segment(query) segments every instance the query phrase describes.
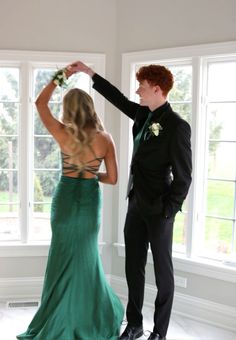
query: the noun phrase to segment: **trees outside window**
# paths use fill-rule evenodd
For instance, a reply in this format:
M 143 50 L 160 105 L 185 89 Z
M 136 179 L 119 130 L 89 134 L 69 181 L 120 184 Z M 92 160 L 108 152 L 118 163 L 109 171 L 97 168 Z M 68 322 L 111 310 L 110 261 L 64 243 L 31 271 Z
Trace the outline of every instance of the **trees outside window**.
M 1 239 L 5 240 L 10 239 L 19 239 L 19 196 L 18 192 L 19 186 L 18 178 L 19 164 L 19 136 L 18 132 L 20 111 L 19 94 L 19 69 L 14 67 L 1 67 L 0 70 L 0 148 L 0 223 L 1 227 L 0 231 Z
M 41 122 L 34 103 L 39 93 L 51 78 L 55 71 L 80 57 L 84 61 L 102 73 L 104 65 L 104 55 L 78 55 L 55 53 L 30 53 L 0 51 L 0 243 L 10 242 L 27 243 L 49 241 L 51 236 L 50 221 L 50 211 L 52 196 L 61 173 L 61 158 L 58 146 Z M 85 74 L 75 74 L 69 79 L 67 88 L 56 88 L 49 104 L 54 115 L 60 119 L 63 96 L 68 89 L 78 87 L 90 94 L 94 99 L 97 110 L 103 115 L 103 104 L 92 90 L 90 78 Z
M 236 78 L 236 47 L 234 43 L 197 46 L 130 53 L 123 55 L 123 90 L 130 94 L 131 100 L 139 101 L 137 96 L 133 95 L 136 86 L 135 73 L 141 66 L 149 64 L 162 64 L 169 68 L 174 75 L 175 85 L 169 94 L 168 99 L 174 111 L 180 114 L 191 125 L 192 133 L 193 168 L 193 181 L 188 195 L 180 212 L 176 215 L 173 242 L 173 251 L 176 256 L 180 255 L 191 259 L 212 260 L 227 263 L 236 263 L 236 257 L 236 135 L 235 131 L 236 121 L 236 95 L 234 82 Z M 122 233 L 121 228 L 123 220 L 122 215 L 125 210 L 120 196 L 120 221 L 119 238 L 121 241 Z M 122 117 L 122 136 L 124 140 L 125 121 Z M 127 160 L 131 153 L 127 151 Z M 131 134 L 129 130 L 129 139 L 131 142 Z M 126 173 L 120 168 L 124 177 Z M 120 192 L 124 192 L 121 185 Z M 133 143 L 129 142 L 130 149 Z

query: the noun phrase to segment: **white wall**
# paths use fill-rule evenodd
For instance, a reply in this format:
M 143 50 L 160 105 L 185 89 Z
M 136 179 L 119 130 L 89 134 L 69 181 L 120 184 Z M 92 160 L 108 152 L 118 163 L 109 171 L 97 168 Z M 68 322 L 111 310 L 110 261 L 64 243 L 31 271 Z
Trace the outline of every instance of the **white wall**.
M 101 52 L 106 54 L 106 70 L 107 78 L 120 87 L 121 81 L 121 54 L 126 52 L 171 47 L 236 40 L 236 0 L 145 0 L 85 0 L 39 0 L 35 1 L 29 0 L 10 0 L 6 1 L 0 0 L 0 49 L 40 50 L 44 51 Z M 177 288 L 178 292 L 236 307 L 235 284 L 209 278 L 195 274 L 190 274 L 176 271 L 178 275 L 188 277 L 189 284 L 187 290 Z M 117 241 L 118 201 L 118 186 L 113 191 L 110 187 L 106 193 L 107 202 L 105 207 L 109 213 L 104 222 L 106 226 L 104 237 L 110 246 L 104 248 L 104 263 L 106 272 L 118 276 L 124 277 L 124 258 L 119 257 L 115 248 L 111 248 L 111 243 Z M 42 276 L 47 258 L 37 257 L 39 258 L 10 258 L 6 259 L 0 258 L 0 277 L 31 276 Z M 119 144 L 120 115 L 110 104 L 106 104 L 106 126 L 112 133 L 118 146 Z M 151 265 L 147 266 L 147 283 L 154 284 L 153 270 Z
M 170 47 L 182 46 L 196 44 L 219 42 L 227 40 L 235 40 L 236 32 L 235 22 L 236 16 L 235 12 L 236 6 L 235 0 L 164 0 L 149 0 L 145 1 L 135 0 L 118 0 L 118 48 L 119 52 L 127 52 L 152 49 Z

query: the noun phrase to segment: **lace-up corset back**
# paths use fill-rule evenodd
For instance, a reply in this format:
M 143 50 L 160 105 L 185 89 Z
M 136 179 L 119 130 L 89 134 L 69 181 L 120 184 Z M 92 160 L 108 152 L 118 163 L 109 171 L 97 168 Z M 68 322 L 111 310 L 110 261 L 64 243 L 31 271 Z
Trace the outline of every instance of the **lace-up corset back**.
M 72 163 L 72 158 L 73 160 L 74 156 L 61 152 L 62 160 L 62 174 L 65 176 L 69 176 L 75 173 L 77 173 L 78 177 L 84 177 L 86 173 L 89 173 L 93 175 L 97 175 L 100 165 L 103 159 L 104 158 L 101 158 L 97 157 L 94 151 L 90 145 L 89 147 L 91 151 L 94 156 L 94 158 L 88 161 L 84 162 L 85 161 L 80 161 L 76 162 L 76 164 Z

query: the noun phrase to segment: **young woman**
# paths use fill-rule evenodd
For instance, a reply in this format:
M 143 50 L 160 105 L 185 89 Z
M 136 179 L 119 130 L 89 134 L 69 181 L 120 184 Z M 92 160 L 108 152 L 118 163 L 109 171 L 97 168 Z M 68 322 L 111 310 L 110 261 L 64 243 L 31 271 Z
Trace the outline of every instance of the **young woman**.
M 51 96 L 57 85 L 62 85 L 73 73 L 73 67 L 69 66 L 57 72 L 53 78 L 40 94 L 36 101 L 36 105 L 42 122 L 58 143 L 61 150 L 62 162 L 62 175 L 55 192 L 52 203 L 51 212 L 51 219 L 52 237 L 40 307 L 30 324 L 26 332 L 17 336 L 17 339 L 52 340 L 114 340 L 118 338 L 120 326 L 123 316 L 123 306 L 106 281 L 103 270 L 98 250 L 97 239 L 100 224 L 101 206 L 101 195 L 98 181 L 109 184 L 115 184 L 117 180 L 117 164 L 114 144 L 110 135 L 104 129 L 95 111 L 92 98 L 85 92 L 77 88 L 72 89 L 64 96 L 62 122 L 58 121 L 52 114 L 48 105 Z M 103 159 L 105 164 L 105 172 L 98 172 Z

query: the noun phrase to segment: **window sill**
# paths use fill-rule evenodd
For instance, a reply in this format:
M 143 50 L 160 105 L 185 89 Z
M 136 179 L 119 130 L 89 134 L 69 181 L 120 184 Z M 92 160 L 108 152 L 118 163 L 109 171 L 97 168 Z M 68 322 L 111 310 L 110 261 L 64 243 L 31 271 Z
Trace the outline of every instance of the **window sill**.
M 36 243 L 25 244 L 15 243 L 5 243 L 2 245 L 0 245 L 0 258 L 5 257 L 47 257 L 50 245 L 49 242 L 38 242 Z M 99 251 L 101 254 L 103 247 L 107 244 L 104 242 L 99 242 Z
M 10 242 L 9 243 L 5 243 L 1 245 L 0 246 L 0 257 L 29 257 L 27 256 L 43 257 L 48 255 L 49 247 L 49 243 L 47 242 L 40 242 L 27 244 L 23 244 Z
M 173 252 L 173 262 L 175 270 L 212 278 L 229 282 L 236 283 L 236 267 L 214 261 L 207 260 L 196 258 L 190 258 L 192 259 L 187 258 L 183 255 L 178 254 Z M 118 249 L 118 256 L 125 257 L 125 245 L 118 243 L 112 244 Z M 148 257 L 147 262 L 153 265 L 153 261 L 150 249 L 148 252 Z

